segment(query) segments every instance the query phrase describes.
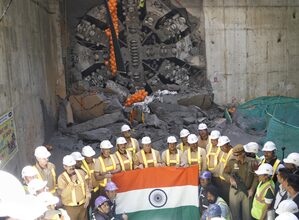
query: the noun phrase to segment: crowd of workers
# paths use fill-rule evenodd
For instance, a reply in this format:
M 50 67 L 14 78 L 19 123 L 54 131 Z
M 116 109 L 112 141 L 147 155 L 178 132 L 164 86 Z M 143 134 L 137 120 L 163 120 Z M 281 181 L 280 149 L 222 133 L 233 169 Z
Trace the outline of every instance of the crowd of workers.
M 274 143 L 270 141 L 266 142 L 261 150 L 263 154 L 262 158 L 258 158 L 259 146 L 255 141 L 244 145 L 239 144 L 233 147 L 227 136 L 221 136 L 220 132 L 216 130 L 209 132 L 206 124 L 202 123 L 198 125 L 198 135 L 192 134 L 186 129 L 181 129 L 179 142 L 174 135 L 167 138 L 167 149 L 161 153 L 152 147 L 151 138 L 146 136 L 141 139 L 141 148 L 139 142 L 131 136 L 131 129 L 127 124 L 121 127 L 122 137 L 118 137 L 116 141 L 116 149 L 114 153 L 110 150 L 114 147 L 109 140 L 105 140 L 100 143 L 101 152 L 99 157 L 95 158 L 96 152 L 91 146 L 84 146 L 81 152 L 75 152 L 63 158 L 64 172 L 56 178 L 55 164 L 49 162 L 50 152 L 45 146 L 40 146 L 35 149 L 36 165 L 23 167 L 22 176 L 27 192 L 46 201 L 49 209 L 42 219 L 68 219 L 75 220 L 94 219 L 98 220 L 117 219 L 115 212 L 115 200 L 117 192 L 117 187 L 111 180 L 112 176 L 119 172 L 152 167 L 168 166 L 185 167 L 196 165 L 200 169 L 199 194 L 199 209 L 202 219 L 227 219 L 231 220 L 268 219 L 299 219 L 299 153 L 291 153 L 280 162 L 275 153 L 277 149 Z M 129 219 L 125 213 L 119 218 Z

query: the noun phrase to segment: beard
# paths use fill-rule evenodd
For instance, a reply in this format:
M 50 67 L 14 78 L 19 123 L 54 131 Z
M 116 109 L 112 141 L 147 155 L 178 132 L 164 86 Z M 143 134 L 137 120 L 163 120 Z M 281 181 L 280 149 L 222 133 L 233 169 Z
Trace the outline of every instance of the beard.
M 215 204 L 216 200 L 209 200 L 207 201 L 211 204 Z

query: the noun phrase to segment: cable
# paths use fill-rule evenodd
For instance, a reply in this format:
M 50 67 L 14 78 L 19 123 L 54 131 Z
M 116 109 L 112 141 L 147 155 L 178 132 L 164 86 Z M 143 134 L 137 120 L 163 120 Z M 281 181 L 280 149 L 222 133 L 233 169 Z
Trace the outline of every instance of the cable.
M 10 1 L 7 5 L 5 9 L 0 17 L 0 22 L 1 22 L 7 11 L 11 5 L 12 1 L 13 0 L 10 0 Z

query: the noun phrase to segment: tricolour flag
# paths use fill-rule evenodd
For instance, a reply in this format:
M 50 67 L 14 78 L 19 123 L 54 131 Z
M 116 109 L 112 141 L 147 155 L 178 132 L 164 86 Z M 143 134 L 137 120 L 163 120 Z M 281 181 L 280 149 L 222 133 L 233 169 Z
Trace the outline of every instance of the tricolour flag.
M 127 213 L 130 220 L 198 220 L 199 218 L 198 182 L 198 165 L 186 168 L 167 167 L 153 168 L 149 168 L 131 171 L 122 172 L 114 175 L 112 180 L 116 183 L 119 188 L 116 200 L 116 214 L 120 214 Z

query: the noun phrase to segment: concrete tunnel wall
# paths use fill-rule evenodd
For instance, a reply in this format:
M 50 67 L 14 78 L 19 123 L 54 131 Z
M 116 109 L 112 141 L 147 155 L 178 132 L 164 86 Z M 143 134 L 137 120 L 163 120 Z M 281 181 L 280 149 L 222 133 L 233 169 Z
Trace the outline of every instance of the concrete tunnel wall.
M 15 115 L 14 122 L 15 120 L 18 147 L 19 151 L 8 163 L 5 169 L 19 175 L 23 165 L 29 164 L 33 162 L 33 151 L 35 147 L 42 144 L 55 128 L 55 121 L 57 117 L 57 112 L 56 93 L 63 97 L 65 93 L 63 78 L 64 74 L 61 56 L 61 43 L 59 19 L 59 1 L 34 1 L 14 0 L 11 4 L 0 23 L 0 110 L 0 115 L 12 109 Z M 6 7 L 9 1 L 0 1 L 0 15 Z

